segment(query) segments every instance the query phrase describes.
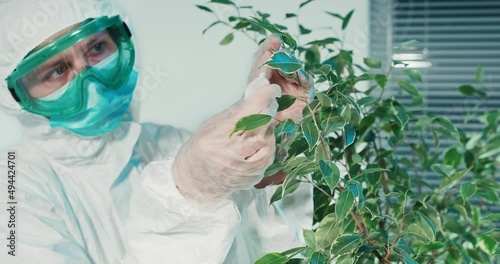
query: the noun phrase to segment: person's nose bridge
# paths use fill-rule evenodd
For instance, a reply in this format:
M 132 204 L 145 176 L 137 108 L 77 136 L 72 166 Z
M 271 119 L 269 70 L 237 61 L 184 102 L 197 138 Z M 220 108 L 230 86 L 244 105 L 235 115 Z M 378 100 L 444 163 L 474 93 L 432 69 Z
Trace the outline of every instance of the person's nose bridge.
M 88 61 L 87 58 L 86 53 L 82 46 L 78 44 L 75 44 L 75 45 L 67 50 L 67 60 L 71 63 L 72 67 L 72 70 L 76 73 L 78 73 L 84 71 L 89 66 L 91 66 Z

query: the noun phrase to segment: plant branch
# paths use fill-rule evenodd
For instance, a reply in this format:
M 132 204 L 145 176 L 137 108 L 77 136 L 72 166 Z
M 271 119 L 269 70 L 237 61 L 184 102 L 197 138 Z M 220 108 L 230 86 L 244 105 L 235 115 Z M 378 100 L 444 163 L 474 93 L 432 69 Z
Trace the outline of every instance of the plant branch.
M 315 183 L 305 176 L 304 177 L 307 181 L 308 182 L 312 185 L 314 185 L 312 186 L 320 191 L 332 200 L 335 200 L 333 196 L 329 194 L 321 188 L 315 184 Z

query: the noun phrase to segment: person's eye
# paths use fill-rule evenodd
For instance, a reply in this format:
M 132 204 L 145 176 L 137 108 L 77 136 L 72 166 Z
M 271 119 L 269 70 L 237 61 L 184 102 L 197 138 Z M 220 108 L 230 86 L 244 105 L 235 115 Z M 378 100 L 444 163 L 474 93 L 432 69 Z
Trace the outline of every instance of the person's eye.
M 56 80 L 66 75 L 68 71 L 68 65 L 60 65 L 56 67 L 47 74 L 45 79 L 48 80 Z
M 104 43 L 102 42 L 100 42 L 93 47 L 94 51 L 99 52 L 103 50 L 103 47 Z
M 106 50 L 106 43 L 105 41 L 101 41 L 97 43 L 90 47 L 89 52 L 88 50 L 88 55 L 91 57 L 97 56 L 105 52 Z

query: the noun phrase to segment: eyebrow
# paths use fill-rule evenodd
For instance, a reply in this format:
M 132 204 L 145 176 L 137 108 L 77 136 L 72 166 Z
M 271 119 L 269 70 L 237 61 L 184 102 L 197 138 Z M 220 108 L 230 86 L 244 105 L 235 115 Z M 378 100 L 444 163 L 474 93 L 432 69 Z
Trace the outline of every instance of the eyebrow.
M 95 43 L 105 38 L 106 38 L 106 32 L 102 31 L 101 31 L 97 33 L 96 33 L 89 37 L 90 40 L 86 43 L 84 44 L 88 47 L 91 46 Z

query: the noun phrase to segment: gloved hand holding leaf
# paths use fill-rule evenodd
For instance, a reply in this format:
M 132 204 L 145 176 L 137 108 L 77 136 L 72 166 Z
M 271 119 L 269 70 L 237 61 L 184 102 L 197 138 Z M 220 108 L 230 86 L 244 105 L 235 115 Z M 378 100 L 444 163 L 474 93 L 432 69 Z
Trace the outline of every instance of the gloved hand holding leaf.
M 286 49 L 283 44 L 279 35 L 273 34 L 266 39 L 261 45 L 254 57 L 254 62 L 248 78 L 249 82 L 257 77 L 262 72 L 269 79 L 271 84 L 276 84 L 280 86 L 283 96 L 278 99 L 279 106 L 275 124 L 279 121 L 283 121 L 287 119 L 291 119 L 297 123 L 302 117 L 302 111 L 308 101 L 314 97 L 314 80 L 313 76 L 305 71 L 302 66 L 302 62 L 294 57 L 292 52 Z
M 275 116 L 278 106 L 276 98 L 281 96 L 279 85 L 271 84 L 264 74 L 262 74 L 249 84 L 245 92 L 245 96 L 228 109 L 206 121 L 180 149 L 173 166 L 173 178 L 180 192 L 188 199 L 203 207 L 209 207 L 228 196 L 232 191 L 248 189 L 260 182 L 266 169 L 273 161 L 275 150 L 274 126 L 270 120 Z M 252 114 L 257 114 L 257 120 L 250 120 L 245 128 L 246 131 L 241 131 L 231 134 L 239 119 Z M 252 122 L 257 122 L 259 127 L 252 126 Z

